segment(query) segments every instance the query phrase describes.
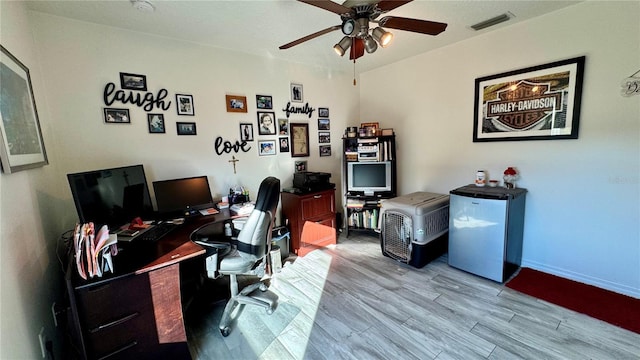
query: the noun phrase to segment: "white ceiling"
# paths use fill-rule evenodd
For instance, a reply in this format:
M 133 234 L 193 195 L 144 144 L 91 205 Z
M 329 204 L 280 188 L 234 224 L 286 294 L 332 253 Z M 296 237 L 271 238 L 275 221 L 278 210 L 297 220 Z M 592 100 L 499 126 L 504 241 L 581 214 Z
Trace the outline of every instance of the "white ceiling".
M 126 29 L 269 57 L 277 58 L 339 70 L 350 71 L 354 66 L 347 56 L 340 58 L 331 49 L 343 36 L 339 29 L 286 50 L 278 50 L 279 46 L 315 32 L 341 23 L 338 15 L 311 5 L 291 0 L 245 0 L 225 1 L 149 0 L 155 6 L 155 13 L 146 13 L 135 10 L 129 0 L 117 0 L 99 1 L 92 0 L 62 1 L 55 0 L 37 1 L 28 0 L 28 9 L 74 19 Z M 379 48 L 374 54 L 366 54 L 357 61 L 358 72 L 369 70 L 491 31 L 552 12 L 581 1 L 459 0 L 434 1 L 416 0 L 391 11 L 386 15 L 406 17 L 448 23 L 447 30 L 436 36 L 425 35 L 405 31 L 389 29 L 394 35 L 393 43 L 386 48 Z M 471 30 L 471 25 L 507 12 L 514 15 L 509 21 L 481 31 Z

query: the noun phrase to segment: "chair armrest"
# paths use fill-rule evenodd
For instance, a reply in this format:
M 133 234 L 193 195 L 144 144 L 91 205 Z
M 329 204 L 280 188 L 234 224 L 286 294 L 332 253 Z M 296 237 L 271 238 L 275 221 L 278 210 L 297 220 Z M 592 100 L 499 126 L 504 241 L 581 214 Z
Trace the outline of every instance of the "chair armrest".
M 226 249 L 231 247 L 233 245 L 229 242 L 218 242 L 199 240 L 195 240 L 194 242 L 202 246 L 210 248 L 221 249 Z

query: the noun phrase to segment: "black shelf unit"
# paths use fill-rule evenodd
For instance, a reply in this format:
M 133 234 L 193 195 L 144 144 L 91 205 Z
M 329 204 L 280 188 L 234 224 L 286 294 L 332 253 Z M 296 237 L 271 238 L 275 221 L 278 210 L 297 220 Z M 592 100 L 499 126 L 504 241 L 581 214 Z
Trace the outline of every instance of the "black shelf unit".
M 373 234 L 377 234 L 381 200 L 396 197 L 397 191 L 396 151 L 395 142 L 395 135 L 384 135 L 386 136 L 364 137 L 343 137 L 343 167 L 342 188 L 344 189 L 343 200 L 343 205 L 345 217 L 344 227 L 346 237 L 352 231 Z M 381 162 L 386 161 L 390 162 L 391 172 L 391 191 L 383 191 L 365 195 L 363 192 L 350 192 L 348 189 L 348 164 L 351 162 Z M 359 152 L 359 146 L 377 147 L 377 153 L 375 157 L 364 155 L 362 151 Z

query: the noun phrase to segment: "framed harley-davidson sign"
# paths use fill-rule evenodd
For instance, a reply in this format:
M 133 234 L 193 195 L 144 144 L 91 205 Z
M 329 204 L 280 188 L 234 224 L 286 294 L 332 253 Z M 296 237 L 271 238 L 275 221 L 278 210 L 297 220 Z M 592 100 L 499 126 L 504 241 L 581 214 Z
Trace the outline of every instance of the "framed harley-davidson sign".
M 527 140 L 577 139 L 579 122 L 585 56 L 574 58 L 475 79 L 475 96 L 473 142 Z

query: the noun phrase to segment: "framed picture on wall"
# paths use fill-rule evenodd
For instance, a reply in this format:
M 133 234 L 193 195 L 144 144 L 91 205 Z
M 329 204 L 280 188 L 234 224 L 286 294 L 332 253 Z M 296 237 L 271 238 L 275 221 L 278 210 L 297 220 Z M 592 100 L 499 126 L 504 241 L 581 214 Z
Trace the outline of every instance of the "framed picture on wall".
M 320 118 L 322 119 L 318 119 L 318 130 L 330 130 L 330 119 L 324 119 Z
M 130 117 L 128 109 L 120 108 L 104 108 L 103 113 L 104 111 L 104 119 L 105 123 L 130 123 Z
M 309 128 L 308 124 L 304 123 L 290 123 L 291 135 L 291 143 L 290 141 L 291 155 L 293 157 L 305 157 L 309 156 Z
M 474 111 L 473 142 L 531 140 L 577 139 L 585 58 L 585 56 L 569 59 L 479 78 L 475 79 L 475 102 Z
M 280 118 L 282 119 L 278 119 L 278 134 L 281 135 L 289 135 L 289 120 L 285 118 Z
M 166 132 L 165 127 L 164 115 L 162 114 L 147 114 L 148 125 L 149 133 L 164 133 Z
M 0 76 L 2 80 L 2 85 L 0 89 L 0 138 L 2 142 L 0 150 L 0 158 L 4 173 L 10 173 L 46 165 L 48 161 L 43 140 L 29 71 L 27 67 L 2 46 L 0 46 Z
M 227 112 L 247 113 L 247 105 L 245 96 L 227 95 L 225 97 L 226 102 L 226 106 Z
M 320 132 L 318 133 L 319 143 L 322 144 L 326 144 L 331 142 L 330 139 L 330 132 Z
M 322 118 L 326 118 L 329 117 L 329 108 L 319 108 L 318 111 L 318 116 Z
M 274 140 L 265 140 L 263 141 L 258 141 L 259 156 L 263 156 L 274 155 L 276 154 L 276 149 L 275 147 L 276 145 Z
M 307 161 L 303 160 L 304 161 L 295 161 L 295 167 L 294 171 L 295 173 L 300 172 L 307 171 Z
M 279 140 L 279 149 L 280 153 L 287 152 L 291 151 L 290 150 L 289 143 L 289 138 L 287 137 L 280 137 Z
M 294 102 L 303 102 L 303 84 L 291 83 L 291 101 Z
M 121 89 L 130 90 L 147 91 L 147 85 L 146 76 L 137 74 L 125 73 L 120 72 Z
M 329 145 L 323 145 L 319 146 L 319 153 L 320 157 L 332 156 L 331 155 L 331 146 Z
M 249 123 L 240 123 L 240 139 L 243 141 L 254 141 L 253 128 L 253 124 Z
M 178 115 L 184 115 L 193 116 L 195 115 L 194 110 L 193 98 L 192 95 L 176 94 L 176 98 L 177 110 Z
M 276 135 L 275 118 L 275 112 L 257 112 L 257 119 L 259 130 L 259 135 Z
M 273 108 L 272 101 L 272 97 L 267 95 L 256 95 L 256 107 L 259 109 L 271 109 Z
M 196 123 L 194 122 L 178 122 L 176 123 L 177 129 L 177 135 L 197 135 L 196 127 Z

